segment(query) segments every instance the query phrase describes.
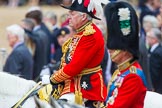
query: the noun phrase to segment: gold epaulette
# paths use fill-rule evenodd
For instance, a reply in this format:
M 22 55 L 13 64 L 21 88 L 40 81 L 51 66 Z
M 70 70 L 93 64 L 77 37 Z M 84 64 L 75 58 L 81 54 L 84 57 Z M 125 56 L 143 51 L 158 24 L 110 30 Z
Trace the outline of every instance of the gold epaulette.
M 89 24 L 89 25 L 85 27 L 85 31 L 83 32 L 83 36 L 88 36 L 93 34 L 97 31 L 93 28 L 92 24 Z
M 91 23 L 92 25 L 92 21 L 90 21 L 88 22 L 78 29 L 76 30 L 77 34 L 84 31 L 86 26 L 90 25 Z

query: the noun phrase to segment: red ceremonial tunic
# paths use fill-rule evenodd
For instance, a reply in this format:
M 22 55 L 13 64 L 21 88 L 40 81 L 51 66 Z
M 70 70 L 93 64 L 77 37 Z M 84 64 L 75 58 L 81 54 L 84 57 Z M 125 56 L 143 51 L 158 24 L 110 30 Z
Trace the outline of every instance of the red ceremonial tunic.
M 125 72 L 131 68 L 133 65 L 136 69 L 138 69 L 136 68 L 141 69 L 141 68 L 138 62 L 137 61 L 135 62 L 126 69 L 119 71 L 121 72 L 117 75 L 116 79 L 119 79 L 115 82 L 119 81 L 117 82 L 121 85 L 118 87 L 112 92 L 111 97 L 109 97 L 108 103 L 108 107 L 106 108 L 143 108 L 144 106 L 144 100 L 146 93 L 146 88 L 141 77 L 135 73 L 131 73 L 131 72 L 122 79 L 123 78 L 119 78 L 121 74 Z
M 65 43 L 68 45 L 66 45 L 68 49 L 65 55 L 62 59 L 64 59 L 63 63 L 62 64 L 62 68 L 52 75 L 50 79 L 54 83 L 65 82 L 64 88 L 62 94 L 62 95 L 67 93 L 74 92 L 76 88 L 81 90 L 82 96 L 82 97 L 88 99 L 88 100 L 105 101 L 107 94 L 107 89 L 103 81 L 102 73 L 102 69 L 101 68 L 97 68 L 95 67 L 100 67 L 104 54 L 104 40 L 101 32 L 94 24 L 90 23 L 83 27 L 82 26 L 83 29 L 73 37 L 69 43 Z M 86 69 L 90 69 L 88 72 L 91 74 L 82 75 L 84 70 L 88 70 Z M 77 83 L 76 81 L 77 78 Z

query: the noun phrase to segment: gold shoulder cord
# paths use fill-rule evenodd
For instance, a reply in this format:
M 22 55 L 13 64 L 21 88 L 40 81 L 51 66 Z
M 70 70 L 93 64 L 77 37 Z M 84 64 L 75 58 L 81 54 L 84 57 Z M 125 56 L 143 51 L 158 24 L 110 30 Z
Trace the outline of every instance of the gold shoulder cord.
M 62 68 L 64 61 L 65 63 L 65 59 L 64 59 L 66 54 L 68 50 L 68 48 L 71 42 L 72 42 L 72 38 L 68 39 L 63 45 L 62 48 L 63 56 L 61 57 L 61 61 L 60 68 Z
M 88 36 L 93 34 L 97 31 L 93 28 L 92 24 L 90 24 L 85 27 L 85 31 L 83 32 L 83 36 Z

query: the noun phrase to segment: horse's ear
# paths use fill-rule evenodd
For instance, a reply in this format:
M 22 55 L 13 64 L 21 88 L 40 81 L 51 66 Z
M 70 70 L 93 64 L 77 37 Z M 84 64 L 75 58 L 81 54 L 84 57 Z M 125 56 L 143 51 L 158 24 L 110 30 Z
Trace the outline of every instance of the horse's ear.
M 34 99 L 37 107 L 35 108 L 52 108 L 51 105 L 50 105 L 46 102 L 45 101 L 41 101 L 37 96 L 34 96 Z

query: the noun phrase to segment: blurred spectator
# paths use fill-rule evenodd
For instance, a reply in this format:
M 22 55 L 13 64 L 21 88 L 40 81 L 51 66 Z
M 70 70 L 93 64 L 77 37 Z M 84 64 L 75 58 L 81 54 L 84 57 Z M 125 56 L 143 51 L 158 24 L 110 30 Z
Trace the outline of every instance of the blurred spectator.
M 159 22 L 159 26 L 161 31 L 162 31 L 162 4 L 161 2 L 161 6 L 159 10 L 160 13 L 157 15 L 157 18 Z
M 146 39 L 145 35 L 140 35 L 139 40 L 139 62 L 143 70 L 146 77 L 147 84 L 147 88 L 148 90 L 152 90 L 153 89 L 150 75 L 149 66 L 148 50 L 148 48 L 146 46 Z
M 0 0 L 0 5 L 7 5 L 8 3 L 8 1 L 4 0 Z
M 41 37 L 40 39 L 39 35 L 35 35 L 32 30 L 33 30 L 34 24 L 32 19 L 27 18 L 27 19 L 22 20 L 22 24 L 20 25 L 24 28 L 25 32 L 27 38 L 28 36 L 28 40 L 26 40 L 26 43 L 29 49 L 31 49 L 31 50 L 33 54 L 34 65 L 33 72 L 34 72 L 33 75 L 33 80 L 37 80 L 38 74 L 39 76 L 40 70 L 41 70 L 43 65 L 42 62 L 43 59 L 40 58 L 44 58 L 44 53 L 42 53 L 42 48 L 45 46 L 42 44 Z M 32 46 L 34 47 L 31 47 Z
M 155 16 L 158 14 L 159 14 L 159 10 L 162 3 L 162 1 L 160 0 L 152 0 L 152 5 L 154 10 Z
M 151 15 L 146 15 L 143 20 L 143 26 L 144 30 L 141 34 L 139 40 L 139 53 L 140 51 L 139 56 L 139 62 L 143 70 L 146 77 L 146 78 L 148 85 L 148 90 L 152 90 L 152 84 L 150 75 L 149 66 L 148 50 L 148 46 L 149 47 L 147 43 L 146 42 L 146 33 L 148 32 L 153 28 L 157 28 L 158 26 L 158 21 L 155 16 Z
M 162 46 L 160 45 L 161 39 L 161 33 L 159 29 L 158 28 L 155 28 L 151 29 L 148 33 L 147 31 L 146 41 L 147 39 L 149 46 L 150 44 L 150 51 L 149 49 L 150 55 L 150 60 L 149 58 L 150 67 L 149 65 L 151 77 L 154 90 L 154 91 L 162 94 Z
M 34 77 L 35 80 L 38 76 L 43 66 L 47 64 L 48 62 L 50 48 L 50 44 L 48 36 L 41 27 L 42 21 L 42 12 L 39 10 L 34 10 L 32 11 L 31 11 L 26 14 L 26 18 L 31 18 L 34 22 L 34 27 L 33 31 L 34 35 L 37 35 L 38 36 L 41 43 L 43 45 L 41 49 L 42 49 L 42 52 L 40 52 L 44 55 L 41 57 L 38 55 L 39 57 L 37 58 L 41 59 L 40 66 L 37 66 L 41 68 L 37 69 L 37 73 L 36 71 L 37 75 L 35 76 Z
M 29 0 L 29 4 L 33 6 L 38 5 L 39 5 L 39 1 L 41 0 Z
M 35 55 L 35 51 L 36 47 L 34 40 L 35 41 L 33 37 L 26 32 L 28 31 L 32 31 L 34 27 L 34 23 L 33 23 L 32 19 L 27 19 L 29 18 L 22 20 L 21 26 L 24 28 L 25 32 L 25 44 L 29 50 L 29 51 L 32 55 L 33 56 Z
M 155 28 L 159 27 L 159 23 L 156 17 L 152 15 L 146 15 L 143 19 L 143 26 L 144 30 L 142 34 L 143 35 L 144 35 L 153 28 Z
M 53 12 L 52 11 L 48 11 L 44 16 L 43 20 L 44 20 L 45 25 L 49 28 L 49 30 L 53 31 L 58 30 L 57 21 L 57 15 Z
M 146 15 L 143 19 L 143 32 L 141 32 L 141 35 L 145 37 L 146 33 L 152 29 L 152 28 L 156 28 L 159 27 L 159 23 L 156 17 L 152 15 Z
M 69 20 L 68 16 L 70 16 L 66 13 L 64 14 L 62 14 L 60 18 L 60 21 L 61 27 L 66 26 L 69 24 Z
M 23 6 L 23 5 L 27 4 L 28 0 L 19 0 L 19 6 Z
M 152 0 L 140 0 L 139 2 L 139 6 L 141 10 L 140 17 L 140 22 L 142 30 L 143 30 L 143 25 L 142 24 L 144 16 L 149 15 L 156 15 L 154 13 L 154 9 L 152 5 Z
M 42 21 L 41 24 L 40 24 L 41 28 L 45 33 L 47 35 L 49 43 L 48 43 L 48 49 L 47 49 L 47 63 L 51 62 L 51 45 L 52 45 L 52 34 L 48 28 L 44 23 L 43 21 L 43 18 L 42 18 Z M 40 11 L 41 12 L 41 11 Z M 43 17 L 43 16 L 42 17 Z
M 61 58 L 63 54 L 62 51 L 62 47 L 66 40 L 67 41 L 71 36 L 70 35 L 70 31 L 67 27 L 63 27 L 61 28 L 56 32 L 56 36 L 58 43 L 60 46 L 61 47 L 57 49 L 54 56 L 54 62 L 56 62 L 56 63 L 61 61 Z
M 33 71 L 33 63 L 32 56 L 27 48 L 24 44 L 24 32 L 23 28 L 22 28 L 18 25 L 14 24 L 16 25 L 12 25 L 6 28 L 7 32 L 7 36 L 9 43 L 9 44 L 13 49 L 13 50 L 7 59 L 6 63 L 4 67 L 4 71 L 8 72 L 12 74 L 17 74 L 21 76 L 19 77 L 23 77 L 23 78 L 31 80 L 32 79 Z
M 44 17 L 44 22 L 46 26 L 47 24 L 47 26 L 51 31 L 52 34 L 51 39 L 51 58 L 53 58 L 54 51 L 59 47 L 55 34 L 58 29 L 59 29 L 57 25 L 57 16 L 54 12 L 50 11 L 46 13 Z
M 155 28 L 159 27 L 159 23 L 156 17 L 152 15 L 146 15 L 143 20 L 143 25 L 145 32 L 150 31 L 151 28 Z
M 9 4 L 8 2 L 9 7 L 17 7 L 19 4 L 19 0 L 9 0 Z
M 21 23 L 21 26 L 26 30 L 32 31 L 35 25 L 34 24 L 33 20 L 29 18 L 25 18 L 27 19 L 23 19 Z

